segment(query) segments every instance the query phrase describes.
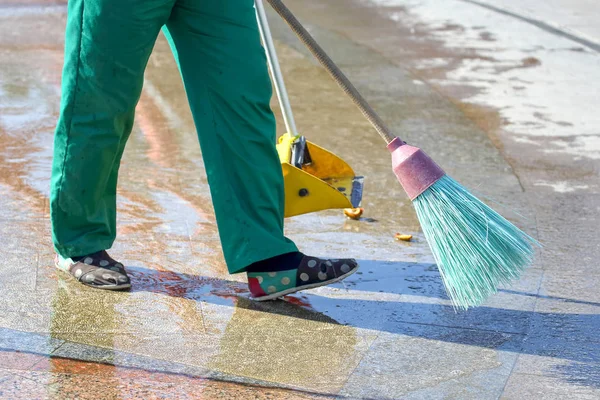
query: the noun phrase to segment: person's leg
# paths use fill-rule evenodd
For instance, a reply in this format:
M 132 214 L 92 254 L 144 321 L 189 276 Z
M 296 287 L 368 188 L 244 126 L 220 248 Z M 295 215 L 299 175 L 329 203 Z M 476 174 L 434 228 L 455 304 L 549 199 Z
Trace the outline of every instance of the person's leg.
M 121 157 L 133 123 L 134 111 L 141 92 L 144 70 L 160 29 L 169 17 L 174 0 L 69 0 L 62 88 L 61 111 L 55 135 L 50 201 L 53 242 L 57 253 L 64 258 L 88 255 L 111 247 L 116 235 L 116 196 L 117 176 Z
M 116 198 L 117 178 L 121 157 L 133 124 L 134 111 L 142 89 L 144 70 L 160 29 L 169 17 L 174 0 L 69 0 L 62 88 L 61 111 L 55 134 L 50 199 L 53 244 L 57 252 L 56 266 L 72 275 L 85 285 L 105 289 L 126 289 L 131 285 L 123 266 L 108 255 L 105 250 L 111 247 L 116 235 Z
M 283 233 L 284 197 L 282 169 L 275 148 L 275 121 L 270 107 L 271 89 L 264 49 L 261 47 L 253 0 L 177 0 L 167 26 L 167 35 L 179 64 L 197 128 L 211 191 L 224 254 L 230 273 L 247 271 L 250 291 L 255 300 L 270 300 L 289 293 L 338 281 L 355 272 L 358 266 L 354 260 L 326 260 L 307 256 L 298 252 L 296 247 Z
M 286 253 L 297 252 L 297 248 L 283 233 L 284 196 L 282 171 L 275 147 L 275 120 L 270 108 L 271 88 L 264 51 L 261 45 L 252 0 L 177 0 L 167 26 L 167 34 L 180 67 L 199 137 L 213 201 L 224 254 L 230 273 L 243 272 L 250 264 Z

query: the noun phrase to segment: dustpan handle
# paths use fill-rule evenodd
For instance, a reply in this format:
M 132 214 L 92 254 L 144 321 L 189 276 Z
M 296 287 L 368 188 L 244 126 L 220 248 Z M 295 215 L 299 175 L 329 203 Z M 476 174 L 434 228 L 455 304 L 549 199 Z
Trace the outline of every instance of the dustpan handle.
M 276 53 L 266 15 L 263 5 L 262 0 L 255 0 L 256 11 L 259 29 L 262 40 L 265 47 L 268 64 L 272 75 L 276 92 L 282 112 L 285 125 L 288 133 L 293 136 L 298 135 L 290 103 Z
M 351 99 L 364 115 L 371 123 L 383 139 L 389 144 L 397 137 L 392 133 L 379 116 L 366 101 L 354 86 L 308 32 L 300 23 L 286 6 L 279 0 L 267 0 L 273 8 L 287 23 L 294 32 L 327 71 L 333 79 Z

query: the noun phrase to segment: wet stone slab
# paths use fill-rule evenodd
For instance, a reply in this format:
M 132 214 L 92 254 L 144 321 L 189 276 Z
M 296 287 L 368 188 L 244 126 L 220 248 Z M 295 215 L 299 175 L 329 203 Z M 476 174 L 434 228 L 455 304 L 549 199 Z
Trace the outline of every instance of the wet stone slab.
M 576 384 L 569 384 L 562 379 L 558 379 L 545 376 L 533 375 L 527 374 L 513 373 L 507 383 L 504 393 L 500 398 L 503 400 L 517 400 L 527 398 L 538 398 L 543 397 L 547 398 L 564 399 L 593 400 L 598 399 L 598 387 L 581 386 Z
M 349 395 L 388 399 L 399 398 L 417 399 L 450 397 L 476 399 L 496 399 L 501 392 L 517 357 L 516 351 L 522 338 L 514 335 L 455 328 L 434 327 L 421 325 L 406 324 L 395 334 L 381 334 L 371 347 L 369 353 L 362 359 L 361 363 L 348 380 L 342 392 Z

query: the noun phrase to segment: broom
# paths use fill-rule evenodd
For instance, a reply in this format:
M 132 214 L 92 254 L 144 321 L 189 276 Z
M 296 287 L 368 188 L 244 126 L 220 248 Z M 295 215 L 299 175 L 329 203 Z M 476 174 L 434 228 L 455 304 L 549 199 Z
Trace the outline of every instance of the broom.
M 409 145 L 393 134 L 347 78 L 283 3 L 279 0 L 267 0 L 274 9 L 287 23 L 332 77 L 357 106 L 385 141 L 392 156 L 393 171 L 416 208 L 416 213 L 435 259 L 449 297 L 456 307 L 464 309 L 481 304 L 486 298 L 497 291 L 497 287 L 519 277 L 522 271 L 532 263 L 534 254 L 532 245 L 539 245 L 537 241 L 519 229 L 485 204 L 449 176 L 430 158 L 421 149 Z

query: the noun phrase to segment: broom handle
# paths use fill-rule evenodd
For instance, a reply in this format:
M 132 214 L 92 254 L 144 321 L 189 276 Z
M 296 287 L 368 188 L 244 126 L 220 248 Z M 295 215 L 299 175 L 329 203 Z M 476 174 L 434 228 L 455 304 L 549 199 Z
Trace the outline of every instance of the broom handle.
M 276 52 L 262 0 L 255 0 L 256 12 L 260 34 L 265 47 L 268 64 L 272 75 L 276 92 L 282 112 L 285 125 L 288 133 L 294 137 L 298 135 L 290 103 L 281 71 Z
M 373 126 L 388 145 L 396 136 L 387 128 L 383 121 L 362 96 L 354 86 L 314 39 L 300 23 L 287 7 L 283 4 L 281 0 L 267 0 L 273 8 L 286 22 L 298 37 L 302 41 L 335 81 L 351 99 Z

